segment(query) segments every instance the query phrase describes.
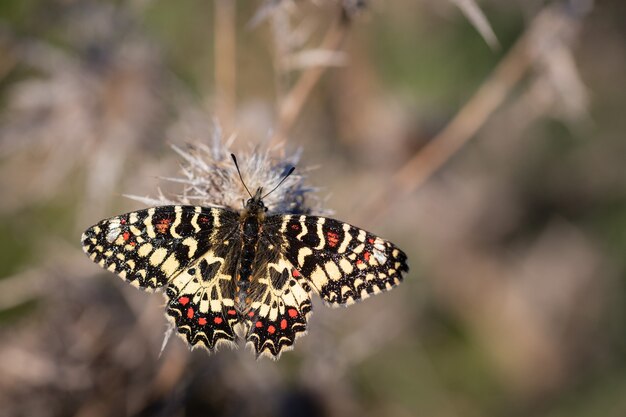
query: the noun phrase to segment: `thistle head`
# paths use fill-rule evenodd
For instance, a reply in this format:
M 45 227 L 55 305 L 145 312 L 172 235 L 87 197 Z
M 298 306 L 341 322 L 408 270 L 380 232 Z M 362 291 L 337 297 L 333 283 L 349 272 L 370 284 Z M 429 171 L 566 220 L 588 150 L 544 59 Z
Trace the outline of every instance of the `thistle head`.
M 160 192 L 157 199 L 129 196 L 146 204 L 185 204 L 226 207 L 235 210 L 240 210 L 250 201 L 263 204 L 266 211 L 270 213 L 305 214 L 330 214 L 322 208 L 320 199 L 315 195 L 317 189 L 306 184 L 306 174 L 310 169 L 298 166 L 300 152 L 288 154 L 282 146 L 264 149 L 260 146 L 237 152 L 237 163 L 233 163 L 232 140 L 223 140 L 218 128 L 210 144 L 202 143 L 190 143 L 185 147 L 171 146 L 183 159 L 180 176 L 163 178 L 165 180 L 182 184 L 183 188 L 181 193 L 172 197 L 167 197 Z M 254 195 L 248 190 L 258 190 Z M 263 194 L 263 189 L 272 191 Z

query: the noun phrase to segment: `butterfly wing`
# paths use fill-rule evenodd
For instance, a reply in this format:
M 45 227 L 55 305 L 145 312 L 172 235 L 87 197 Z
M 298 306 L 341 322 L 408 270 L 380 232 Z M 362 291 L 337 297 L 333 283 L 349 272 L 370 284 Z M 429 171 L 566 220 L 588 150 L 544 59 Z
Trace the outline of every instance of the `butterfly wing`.
M 132 212 L 104 220 L 86 230 L 82 237 L 83 249 L 93 261 L 139 288 L 146 290 L 165 289 L 165 294 L 168 299 L 167 312 L 175 323 L 178 330 L 192 346 L 203 345 L 210 349 L 214 348 L 220 341 L 231 342 L 234 338 L 233 326 L 237 316 L 233 311 L 234 284 L 232 279 L 238 256 L 237 234 L 239 214 L 225 209 L 175 205 L 158 207 Z
M 301 278 L 289 261 L 278 251 L 279 247 L 275 243 L 262 236 L 260 243 L 263 250 L 257 254 L 253 268 L 254 274 L 250 294 L 250 309 L 245 316 L 247 331 L 246 339 L 258 356 L 264 355 L 277 360 L 283 351 L 292 349 L 295 340 L 306 332 L 307 319 L 311 309 L 310 287 Z
M 237 238 L 238 228 L 228 230 L 222 229 L 213 236 L 214 245 L 192 263 L 181 273 L 171 280 L 166 289 L 165 293 L 168 299 L 167 314 L 174 323 L 178 331 L 191 346 L 202 346 L 210 350 L 222 344 L 235 345 L 235 337 L 234 326 L 240 320 L 234 304 L 235 284 L 233 277 L 236 271 L 240 249 L 240 245 Z
M 404 273 L 408 272 L 407 258 L 404 252 L 390 242 L 346 223 L 323 217 L 300 215 L 278 215 L 267 218 L 267 228 L 273 235 L 271 239 L 280 241 L 280 251 L 295 269 L 327 303 L 334 306 L 348 304 L 368 297 L 373 294 L 392 289 L 402 281 Z
M 348 304 L 367 297 L 371 294 L 387 290 L 400 283 L 403 273 L 408 271 L 405 254 L 391 243 L 365 231 L 333 219 L 311 216 L 274 215 L 268 217 L 264 223 L 258 253 L 253 266 L 254 276 L 250 294 L 251 308 L 246 318 L 248 329 L 247 340 L 258 355 L 264 355 L 277 359 L 283 351 L 291 349 L 297 337 L 305 333 L 308 317 L 311 311 L 311 293 L 316 292 L 327 302 L 333 305 Z
M 116 274 L 137 287 L 148 290 L 159 289 L 212 246 L 211 237 L 217 228 L 230 221 L 234 213 L 222 209 L 187 206 L 162 206 L 128 213 L 104 220 L 86 230 L 82 236 L 83 249 L 91 259 L 102 267 Z

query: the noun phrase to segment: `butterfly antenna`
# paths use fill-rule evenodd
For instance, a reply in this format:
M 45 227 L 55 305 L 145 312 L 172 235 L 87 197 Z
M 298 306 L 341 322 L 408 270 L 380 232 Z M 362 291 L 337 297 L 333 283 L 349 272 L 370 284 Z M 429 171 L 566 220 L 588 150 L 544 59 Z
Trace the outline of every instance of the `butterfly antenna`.
M 245 183 L 242 177 L 242 175 L 239 168 L 237 160 L 234 154 L 232 153 L 231 152 L 231 156 L 233 160 L 237 170 L 238 174 L 243 185 L 246 190 L 250 196 L 252 199 L 253 197 Z
M 292 166 L 288 172 L 276 186 L 269 192 L 262 197 L 263 200 L 266 197 L 278 188 L 294 171 L 295 170 L 295 166 Z

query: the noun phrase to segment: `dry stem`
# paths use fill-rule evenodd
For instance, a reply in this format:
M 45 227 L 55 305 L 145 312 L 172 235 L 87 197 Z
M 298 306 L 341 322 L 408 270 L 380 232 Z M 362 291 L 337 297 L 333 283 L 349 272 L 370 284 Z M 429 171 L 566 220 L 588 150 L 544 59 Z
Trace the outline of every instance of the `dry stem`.
M 215 0 L 215 20 L 214 24 L 215 32 L 215 51 L 214 62 L 215 68 L 215 81 L 216 113 L 219 119 L 226 131 L 232 131 L 235 124 L 236 80 L 236 5 L 234 0 Z
M 360 212 L 367 218 L 376 218 L 383 214 L 390 201 L 410 194 L 427 181 L 433 173 L 444 165 L 460 148 L 472 138 L 504 101 L 538 57 L 536 53 L 537 41 L 543 36 L 537 36 L 540 31 L 552 32 L 549 36 L 558 36 L 564 28 L 558 20 L 559 10 L 555 20 L 555 9 L 547 6 L 535 19 L 532 25 L 520 38 L 470 100 L 466 103 L 449 123 L 426 145 L 415 154 L 394 176 L 388 185 L 373 196 Z
M 281 142 L 285 140 L 288 133 L 297 119 L 306 101 L 310 95 L 313 89 L 327 69 L 327 65 L 316 65 L 310 67 L 302 73 L 296 83 L 286 95 L 279 105 L 279 111 L 275 134 L 272 139 L 272 143 Z M 341 16 L 331 26 L 328 30 L 319 49 L 329 51 L 335 51 L 339 50 L 348 33 L 350 18 L 342 9 Z

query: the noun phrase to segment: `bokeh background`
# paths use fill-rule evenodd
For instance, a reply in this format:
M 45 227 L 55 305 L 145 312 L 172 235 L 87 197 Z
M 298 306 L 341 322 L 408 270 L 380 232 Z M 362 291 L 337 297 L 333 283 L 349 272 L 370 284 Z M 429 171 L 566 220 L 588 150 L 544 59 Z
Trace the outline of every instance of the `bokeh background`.
M 592 1 L 486 0 L 305 1 L 161 0 L 3 0 L 0 9 L 0 416 L 421 416 L 446 417 L 511 416 L 626 416 L 626 174 L 626 4 L 621 0 Z M 181 157 L 169 146 L 210 141 L 219 124 L 225 138 L 236 132 L 235 151 L 273 147 L 276 157 L 301 150 L 300 167 L 334 216 L 391 239 L 408 253 L 412 270 L 401 287 L 346 309 L 329 309 L 316 300 L 308 334 L 277 362 L 255 359 L 248 351 L 190 352 L 180 339 L 172 337 L 159 358 L 166 325 L 160 295 L 141 293 L 90 262 L 80 251 L 79 233 L 99 219 L 145 206 L 123 195 L 175 195 L 181 188 L 158 178 L 180 175 Z

